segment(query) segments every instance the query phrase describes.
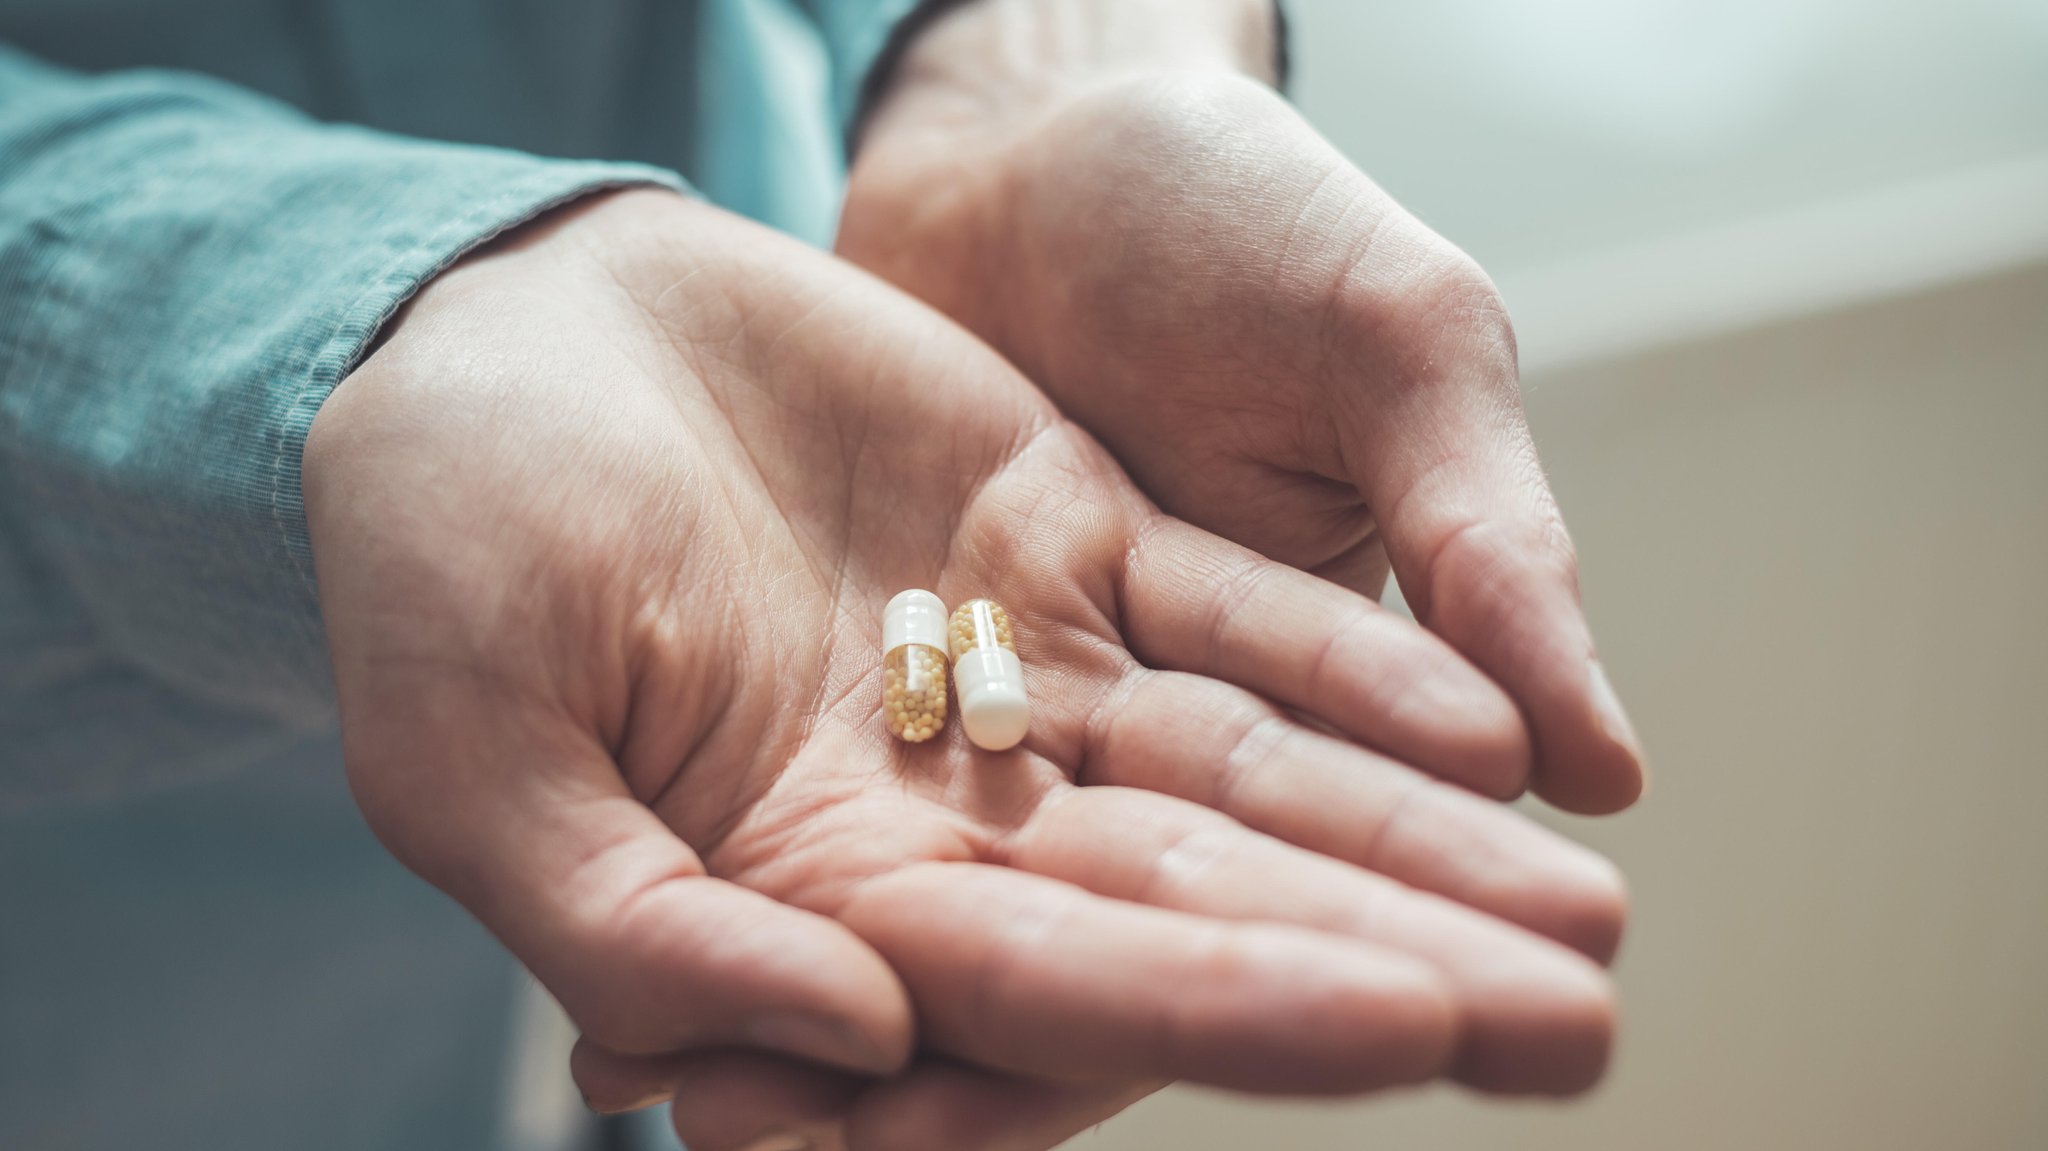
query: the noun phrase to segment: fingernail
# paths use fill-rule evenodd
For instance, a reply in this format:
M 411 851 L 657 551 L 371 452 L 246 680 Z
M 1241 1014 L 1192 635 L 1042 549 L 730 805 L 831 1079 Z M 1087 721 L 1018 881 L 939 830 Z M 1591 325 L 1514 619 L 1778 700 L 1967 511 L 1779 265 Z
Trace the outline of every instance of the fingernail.
M 1644 758 L 1641 743 L 1601 663 L 1596 659 L 1589 662 L 1591 687 L 1596 715 L 1603 730 L 1609 738 L 1629 749 L 1640 763 Z
M 897 1064 L 861 1030 L 847 1021 L 804 1013 L 786 1013 L 758 1017 L 747 1027 L 748 1037 L 756 1044 L 807 1058 L 856 1070 L 880 1073 L 892 1072 Z

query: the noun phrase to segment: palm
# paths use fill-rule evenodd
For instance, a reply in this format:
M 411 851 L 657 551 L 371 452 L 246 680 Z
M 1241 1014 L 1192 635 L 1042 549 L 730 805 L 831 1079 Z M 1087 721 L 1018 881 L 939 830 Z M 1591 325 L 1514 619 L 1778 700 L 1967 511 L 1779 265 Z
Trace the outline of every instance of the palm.
M 1350 736 L 1488 793 L 1512 796 L 1530 780 L 1551 800 L 1582 811 L 1625 807 L 1642 785 L 1633 736 L 1605 689 L 1578 604 L 1573 556 L 1519 411 L 1513 338 L 1491 284 L 1466 257 L 1402 211 L 1269 91 L 1247 80 L 1181 77 L 1110 84 L 1016 127 L 958 140 L 918 123 L 875 133 L 850 186 L 840 250 L 954 316 L 1003 352 L 1097 438 L 1168 513 L 1367 595 L 1378 595 L 1391 564 L 1419 617 L 1513 694 L 1534 734 L 1534 761 L 1479 759 L 1356 723 L 1341 726 Z
M 1412 887 L 1440 890 L 1605 955 L 1618 928 L 1610 875 L 1561 843 L 1386 760 L 1298 725 L 1262 695 L 1321 718 L 1488 749 L 1520 735 L 1495 689 L 1426 636 L 1353 597 L 1160 515 L 1106 456 L 985 348 L 876 282 L 707 210 L 663 203 L 625 211 L 627 229 L 570 229 L 461 270 L 328 405 L 308 452 L 308 498 L 343 707 L 352 782 L 371 821 L 399 855 L 480 913 L 607 1049 L 646 1054 L 736 1038 L 879 1068 L 901 1064 L 914 1022 L 921 1047 L 1011 1076 L 1191 1078 L 1252 1089 L 1351 1090 L 1449 1072 L 1493 1088 L 1572 1088 L 1599 1069 L 1607 1030 L 1604 983 L 1564 949 Z M 1035 704 L 1025 747 L 991 756 L 954 737 L 914 748 L 891 741 L 877 719 L 881 601 L 909 585 L 1003 601 L 1018 621 Z M 720 974 L 807 1018 L 844 1017 L 873 1058 L 677 999 L 680 956 L 711 954 Z M 923 1065 L 885 1089 L 899 1098 L 962 1070 Z
M 1206 99 L 1173 88 L 1118 89 L 1080 100 L 1019 136 L 973 149 L 922 149 L 914 166 L 887 155 L 867 158 L 850 193 L 840 250 L 958 318 L 1010 355 L 1027 376 L 1048 384 L 1069 414 L 1092 427 L 1166 509 L 1300 568 L 1315 568 L 1369 550 L 1359 587 L 1375 591 L 1385 570 L 1364 499 L 1341 468 L 1334 422 L 1314 418 L 1318 404 L 1308 392 L 1333 356 L 1318 299 L 1340 275 L 1321 228 L 1347 192 L 1343 161 L 1325 148 L 1303 153 L 1273 139 L 1276 133 L 1308 133 L 1282 106 L 1248 84 L 1220 98 L 1233 103 L 1228 119 L 1197 122 L 1189 102 Z M 938 211 L 906 212 L 898 201 L 934 186 L 953 190 Z

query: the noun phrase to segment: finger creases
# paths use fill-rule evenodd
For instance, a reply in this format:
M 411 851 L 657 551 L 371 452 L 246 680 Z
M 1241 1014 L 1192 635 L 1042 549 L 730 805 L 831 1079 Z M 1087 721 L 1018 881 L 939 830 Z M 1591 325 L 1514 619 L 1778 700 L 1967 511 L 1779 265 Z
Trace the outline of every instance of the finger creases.
M 1644 784 L 1642 753 L 1637 736 L 1594 655 L 1593 640 L 1580 605 L 1575 560 L 1560 527 L 1547 528 L 1523 519 L 1465 519 L 1408 531 L 1424 540 L 1397 552 L 1395 564 L 1404 586 L 1424 589 L 1411 603 L 1420 617 L 1509 690 L 1526 715 L 1537 752 L 1532 781 L 1538 793 L 1561 808 L 1591 815 L 1624 809 L 1638 799 Z
M 1497 1092 L 1567 1093 L 1587 1088 L 1604 1070 L 1615 1022 L 1611 983 L 1584 957 L 1507 923 L 1361 868 L 1264 836 L 1198 804 L 1143 791 L 1098 786 L 1045 805 L 1010 842 L 1006 856 L 1015 866 L 1067 881 L 1105 897 L 1133 900 L 1215 921 L 1285 925 L 1355 942 L 1432 968 L 1457 1011 L 1456 1048 L 1445 1070 L 1470 1085 Z
M 1593 659 L 1592 637 L 1580 603 L 1576 558 L 1540 464 L 1519 397 L 1511 332 L 1497 294 L 1481 272 L 1461 258 L 1426 262 L 1416 276 L 1368 277 L 1351 285 L 1338 311 L 1348 328 L 1350 354 L 1332 367 L 1327 382 L 1344 465 L 1376 517 L 1395 576 L 1419 619 L 1507 691 L 1526 718 L 1534 749 L 1532 784 L 1539 795 L 1562 808 L 1585 813 L 1612 812 L 1632 804 L 1643 788 L 1642 752 L 1633 730 Z M 1421 249 L 1449 249 L 1410 218 L 1403 219 Z
M 1120 606 L 1124 637 L 1134 654 L 1151 667 L 1187 672 L 1232 683 L 1300 711 L 1369 746 L 1485 794 L 1510 798 L 1524 788 L 1530 760 L 1527 732 L 1512 699 L 1443 640 L 1355 592 L 1224 542 L 1193 527 L 1161 517 L 1152 523 L 1128 556 Z
M 1385 948 L 1282 925 L 1226 922 L 1098 896 L 1072 884 L 991 864 L 929 864 L 870 880 L 841 911 L 841 918 L 890 961 L 911 991 L 924 1042 L 941 1052 L 1004 1072 L 1060 1080 L 1182 1078 L 1251 1092 L 1348 1093 L 1432 1078 L 1446 1067 L 1456 1047 L 1456 1012 L 1442 981 L 1428 965 Z
M 1179 797 L 1228 816 L 1252 830 L 1439 895 L 1549 937 L 1604 964 L 1619 948 L 1628 907 L 1619 870 L 1597 854 L 1503 806 L 1441 782 L 1388 757 L 1305 727 L 1249 692 L 1191 674 L 1131 671 L 1114 708 L 1101 711 L 1088 741 L 1082 778 L 1092 784 L 1137 788 Z

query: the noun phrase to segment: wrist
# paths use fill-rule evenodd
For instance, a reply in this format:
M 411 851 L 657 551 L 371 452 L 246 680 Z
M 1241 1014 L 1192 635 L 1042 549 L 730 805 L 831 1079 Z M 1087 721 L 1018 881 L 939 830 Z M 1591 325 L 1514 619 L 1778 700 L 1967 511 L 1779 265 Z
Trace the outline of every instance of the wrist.
M 1281 30 L 1274 0 L 966 0 L 949 6 L 915 32 L 893 60 L 883 61 L 861 128 L 863 138 L 986 133 L 1027 122 L 1092 91 L 1124 81 L 1165 74 L 1205 74 L 1254 79 L 1272 86 L 1280 80 Z
M 460 374 L 446 371 L 449 353 L 464 348 L 480 318 L 499 310 L 507 298 L 573 290 L 582 284 L 598 290 L 617 290 L 629 265 L 609 256 L 615 252 L 645 253 L 671 241 L 671 221 L 697 205 L 671 190 L 638 186 L 601 190 L 558 205 L 468 251 L 424 283 L 383 326 L 359 362 L 325 399 L 311 424 L 300 467 L 310 515 L 313 495 L 332 469 L 350 467 L 352 453 L 337 446 L 354 438 L 350 429 L 365 422 L 388 426 L 394 414 L 435 403 L 436 388 L 460 386 Z

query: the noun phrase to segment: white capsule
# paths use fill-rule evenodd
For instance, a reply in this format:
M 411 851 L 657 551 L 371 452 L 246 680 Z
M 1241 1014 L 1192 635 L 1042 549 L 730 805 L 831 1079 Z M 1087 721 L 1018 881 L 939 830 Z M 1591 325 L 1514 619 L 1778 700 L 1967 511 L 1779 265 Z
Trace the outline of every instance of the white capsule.
M 1015 651 L 1011 620 L 1006 610 L 989 599 L 976 599 L 960 606 L 950 617 L 948 635 L 963 729 L 977 747 L 998 752 L 1015 746 L 1023 739 L 1029 724 L 1029 705 L 1020 661 Z
M 888 730 L 900 740 L 914 743 L 928 741 L 944 727 L 947 710 L 947 611 L 942 601 L 931 592 L 913 589 L 897 594 L 885 608 L 883 619 L 884 672 L 883 715 Z

